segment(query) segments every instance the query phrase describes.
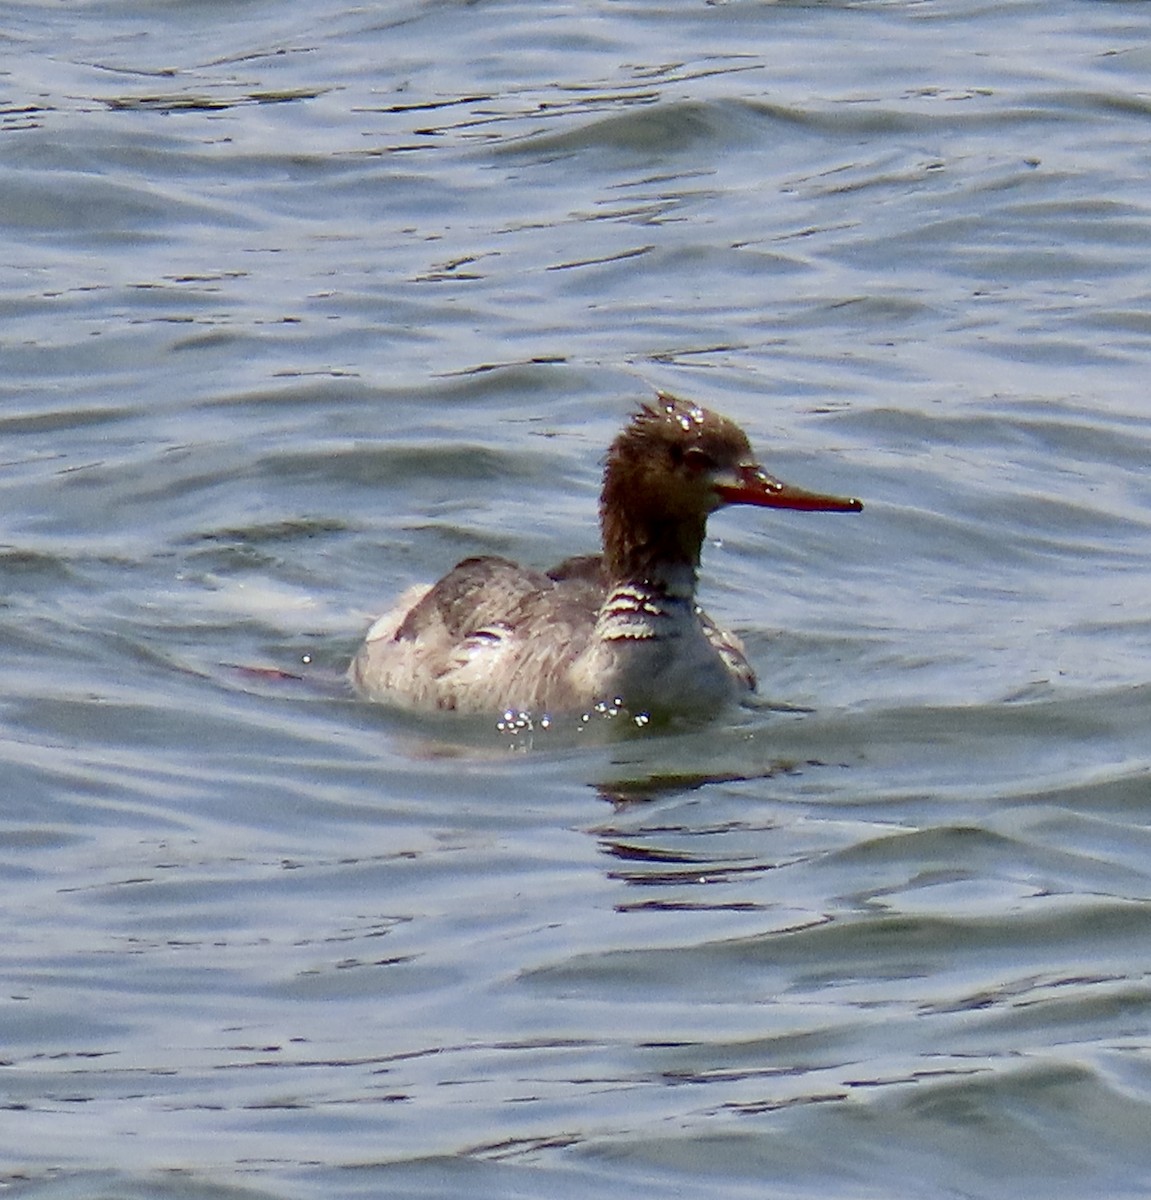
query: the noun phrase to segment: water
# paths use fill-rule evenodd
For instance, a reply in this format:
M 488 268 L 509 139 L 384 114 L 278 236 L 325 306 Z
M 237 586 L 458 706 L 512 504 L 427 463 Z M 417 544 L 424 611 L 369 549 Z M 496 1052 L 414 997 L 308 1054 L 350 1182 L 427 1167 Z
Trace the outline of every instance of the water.
M 1146 390 L 1151 349 L 1149 9 L 1134 3 L 422 3 L 289 5 L 252 3 L 8 5 L 0 99 L 2 720 L 0 1175 L 12 1195 L 42 1198 L 148 1197 L 1120 1197 L 1151 1189 L 1148 934 L 1151 494 Z M 736 511 L 714 518 L 705 555 L 706 604 L 745 636 L 766 702 L 701 730 L 640 736 L 522 733 L 401 718 L 348 697 L 338 678 L 372 614 L 468 553 L 497 552 L 542 565 L 593 547 L 599 456 L 633 404 L 659 386 L 738 418 L 782 478 L 866 500 L 858 518 Z

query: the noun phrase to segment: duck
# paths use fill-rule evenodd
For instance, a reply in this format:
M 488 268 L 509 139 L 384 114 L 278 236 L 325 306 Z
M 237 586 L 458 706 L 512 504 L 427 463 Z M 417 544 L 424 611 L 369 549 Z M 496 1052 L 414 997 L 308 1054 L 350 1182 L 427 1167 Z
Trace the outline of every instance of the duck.
M 547 571 L 523 566 L 495 555 L 465 558 L 434 585 L 411 588 L 370 627 L 348 670 L 351 683 L 360 697 L 410 711 L 505 715 L 625 711 L 640 720 L 711 714 L 754 693 L 758 681 L 739 638 L 713 621 L 695 600 L 707 518 L 722 507 L 737 505 L 816 512 L 860 512 L 861 500 L 809 491 L 781 482 L 761 468 L 744 431 L 730 418 L 662 391 L 653 402 L 642 403 L 606 453 L 599 507 L 602 553 L 569 558 Z

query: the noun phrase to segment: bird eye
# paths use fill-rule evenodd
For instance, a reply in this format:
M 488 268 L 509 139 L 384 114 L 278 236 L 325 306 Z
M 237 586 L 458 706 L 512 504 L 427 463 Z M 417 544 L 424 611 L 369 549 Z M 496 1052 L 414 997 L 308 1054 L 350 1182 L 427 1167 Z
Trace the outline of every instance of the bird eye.
M 715 460 L 705 451 L 698 447 L 690 447 L 684 451 L 683 462 L 690 470 L 701 472 L 707 470 L 713 470 L 716 466 Z

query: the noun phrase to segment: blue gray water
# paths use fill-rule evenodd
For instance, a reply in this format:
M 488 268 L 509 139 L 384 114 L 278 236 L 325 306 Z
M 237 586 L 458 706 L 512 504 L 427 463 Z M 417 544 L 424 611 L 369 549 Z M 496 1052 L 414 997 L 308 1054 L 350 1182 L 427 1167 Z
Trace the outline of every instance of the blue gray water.
M 773 4 L 676 0 L 153 3 L 7 4 L 0 39 L 0 647 L 0 1177 L 9 1195 L 37 1200 L 424 1197 L 794 1198 L 1137 1197 L 1151 1192 L 1151 254 L 1151 5 L 1080 0 Z M 349 697 L 338 679 L 368 621 L 400 591 L 474 552 L 501 552 L 539 565 L 594 547 L 599 456 L 632 407 L 661 386 L 736 417 L 782 478 L 865 499 L 859 517 L 732 511 L 713 519 L 704 564 L 706 605 L 747 640 L 765 702 L 698 730 L 630 737 L 530 734 L 398 717 Z

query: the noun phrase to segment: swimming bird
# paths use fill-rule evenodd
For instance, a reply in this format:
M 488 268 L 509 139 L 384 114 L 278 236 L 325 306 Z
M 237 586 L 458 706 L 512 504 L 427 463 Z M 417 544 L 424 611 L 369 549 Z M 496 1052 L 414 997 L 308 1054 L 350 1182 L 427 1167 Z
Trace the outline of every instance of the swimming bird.
M 809 511 L 858 512 L 861 501 L 811 492 L 776 481 L 758 465 L 745 432 L 730 419 L 666 393 L 641 406 L 607 452 L 600 503 L 602 554 L 569 558 L 545 573 L 494 555 L 465 559 L 434 585 L 409 589 L 393 609 L 373 623 L 348 672 L 355 689 L 366 698 L 413 710 L 452 710 L 464 713 L 582 713 L 604 705 L 647 717 L 712 713 L 756 689 L 756 678 L 739 639 L 713 622 L 696 602 L 697 577 L 707 517 L 722 506 L 738 504 Z

